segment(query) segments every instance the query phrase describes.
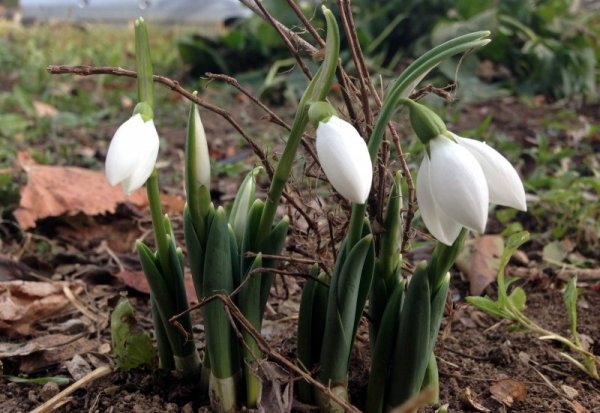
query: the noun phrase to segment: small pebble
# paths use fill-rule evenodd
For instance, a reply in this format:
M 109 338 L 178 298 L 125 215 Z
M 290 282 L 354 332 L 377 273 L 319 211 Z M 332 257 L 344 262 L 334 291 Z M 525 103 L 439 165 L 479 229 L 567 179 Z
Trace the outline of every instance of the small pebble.
M 37 403 L 38 401 L 38 399 L 35 391 L 34 390 L 30 390 L 28 393 L 28 400 L 32 402 Z
M 50 399 L 59 393 L 60 389 L 57 383 L 51 382 L 47 382 L 49 383 L 44 384 L 41 390 L 40 394 L 42 401 L 46 401 Z

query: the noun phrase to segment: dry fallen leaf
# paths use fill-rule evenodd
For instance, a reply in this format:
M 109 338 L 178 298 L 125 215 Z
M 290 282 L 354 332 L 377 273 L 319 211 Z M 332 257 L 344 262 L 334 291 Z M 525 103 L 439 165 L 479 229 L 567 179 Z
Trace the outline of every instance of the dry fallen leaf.
M 561 385 L 561 388 L 567 397 L 568 399 L 572 400 L 578 397 L 579 393 L 576 389 L 570 386 L 566 385 L 562 384 L 564 385 Z
M 148 205 L 147 196 L 144 189 L 139 189 L 127 197 L 123 192 L 120 185 L 112 187 L 107 181 L 103 171 L 94 171 L 76 167 L 48 166 L 36 164 L 27 153 L 21 152 L 17 155 L 20 166 L 27 172 L 27 185 L 21 189 L 21 198 L 19 207 L 14 213 L 16 220 L 23 229 L 34 228 L 38 219 L 67 215 L 71 216 L 81 213 L 91 216 L 108 213 L 114 213 L 118 205 L 127 202 L 139 208 L 143 208 Z M 175 195 L 161 194 L 161 200 L 165 213 L 178 214 L 182 212 L 186 201 L 181 197 Z
M 494 383 L 490 387 L 490 391 L 492 395 L 492 398 L 509 407 L 516 401 L 524 401 L 527 395 L 527 388 L 522 382 L 512 379 L 505 379 Z
M 75 283 L 10 281 L 8 282 L 0 282 L 0 332 L 10 337 L 29 335 L 32 330 L 32 324 L 59 312 L 71 303 L 63 293 L 63 286 L 68 285 L 75 295 L 82 291 L 82 287 Z
M 43 102 L 38 101 L 34 101 L 33 104 L 34 109 L 37 117 L 39 118 L 46 117 L 53 117 L 57 115 L 58 111 L 55 107 Z
M 496 280 L 499 267 L 500 258 L 502 255 L 504 247 L 504 241 L 502 237 L 497 235 L 487 235 L 477 238 L 472 242 L 467 244 L 457 259 L 456 264 L 458 268 L 467 278 L 470 284 L 470 294 L 474 296 L 480 296 L 487 286 Z
M 24 229 L 35 227 L 37 219 L 82 213 L 89 215 L 94 215 L 115 212 L 117 205 L 126 201 L 140 207 L 147 204 L 147 200 L 144 190 L 138 190 L 126 198 L 120 186 L 114 187 L 109 185 L 103 172 L 87 170 L 82 168 L 38 165 L 31 161 L 26 153 L 18 153 L 20 164 L 27 173 L 28 181 L 25 187 L 21 189 L 21 198 L 19 208 L 13 213 L 18 223 Z
M 73 341 L 73 336 L 62 334 L 51 334 L 34 338 L 25 343 L 12 342 L 0 343 L 0 359 L 26 356 L 33 353 L 47 349 L 61 346 Z
M 470 387 L 466 387 L 462 393 L 461 395 L 464 402 L 471 406 L 474 409 L 478 411 L 484 413 L 488 413 L 492 411 L 474 400 L 472 396 Z
M 30 354 L 22 358 L 19 367 L 20 371 L 26 374 L 30 374 L 71 359 L 77 354 L 85 354 L 95 350 L 98 346 L 98 340 L 90 340 L 82 336 L 81 338 L 71 341 L 63 345 Z
M 278 365 L 265 360 L 256 362 L 252 365 L 252 369 L 260 381 L 262 390 L 257 405 L 257 409 L 259 413 L 276 412 L 291 412 L 293 401 L 293 377 Z

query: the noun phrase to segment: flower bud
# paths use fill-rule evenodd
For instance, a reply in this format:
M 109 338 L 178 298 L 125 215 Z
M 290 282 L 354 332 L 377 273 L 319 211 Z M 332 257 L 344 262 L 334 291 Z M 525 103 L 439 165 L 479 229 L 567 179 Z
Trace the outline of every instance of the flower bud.
M 368 198 L 372 181 L 372 164 L 366 143 L 351 124 L 335 116 L 331 116 L 326 122 L 321 121 L 317 128 L 316 149 L 321 166 L 329 181 L 340 194 L 354 203 L 364 204 Z

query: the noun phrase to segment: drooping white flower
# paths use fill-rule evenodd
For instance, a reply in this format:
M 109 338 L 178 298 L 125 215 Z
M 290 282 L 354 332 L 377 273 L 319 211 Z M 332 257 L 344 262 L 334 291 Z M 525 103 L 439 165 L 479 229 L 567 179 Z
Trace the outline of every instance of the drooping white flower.
M 449 245 L 453 244 L 463 226 L 478 232 L 484 232 L 487 220 L 489 202 L 501 205 L 510 206 L 520 210 L 526 210 L 525 192 L 521 181 L 516 171 L 504 157 L 484 143 L 470 139 L 462 138 L 452 134 L 454 141 L 443 135 L 429 141 L 429 152 L 422 161 L 417 179 L 416 194 L 424 223 L 433 236 L 443 243 Z
M 322 168 L 329 181 L 340 194 L 354 203 L 361 204 L 365 203 L 370 191 L 372 180 L 372 164 L 366 143 L 351 124 L 335 116 L 331 116 L 328 120 L 319 122 L 316 133 L 316 150 Z
M 122 182 L 124 193 L 129 194 L 141 187 L 152 173 L 156 162 L 159 146 L 159 137 L 152 120 L 145 122 L 140 114 L 136 114 L 120 126 L 111 140 L 106 159 L 105 170 L 108 182 L 114 186 Z

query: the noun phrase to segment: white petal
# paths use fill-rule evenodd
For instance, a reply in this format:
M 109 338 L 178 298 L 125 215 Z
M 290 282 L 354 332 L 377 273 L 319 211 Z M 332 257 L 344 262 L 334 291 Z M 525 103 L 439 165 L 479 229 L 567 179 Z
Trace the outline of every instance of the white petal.
M 111 185 L 116 185 L 131 175 L 135 169 L 141 154 L 137 148 L 144 137 L 144 122 L 139 114 L 132 117 L 120 126 L 115 133 L 111 141 L 107 154 L 105 168 L 106 175 L 108 180 Z
M 333 115 L 326 123 L 320 121 L 317 131 L 316 149 L 322 167 L 329 181 L 340 194 L 354 203 L 362 204 L 366 202 L 370 191 L 372 180 L 372 165 L 366 144 L 352 125 Z
M 196 177 L 199 185 L 203 185 L 210 189 L 210 178 L 211 174 L 210 161 L 205 131 L 201 119 L 197 110 L 194 111 L 195 125 L 195 142 L 196 146 L 195 150 L 196 158 Z
M 487 220 L 489 203 L 489 192 L 483 171 L 476 159 L 470 152 L 461 146 L 445 137 L 441 136 L 430 141 L 430 149 L 431 157 L 429 170 L 432 194 L 438 207 L 448 216 L 460 224 L 477 232 L 484 232 Z
M 431 190 L 429 171 L 430 162 L 426 155 L 422 162 L 417 176 L 416 189 L 416 194 L 420 212 L 426 227 L 433 236 L 441 242 L 447 245 L 452 245 L 461 231 L 461 225 L 447 216 L 436 204 Z
M 145 131 L 143 140 L 136 149 L 140 155 L 135 169 L 129 178 L 123 182 L 123 188 L 126 194 L 129 194 L 141 187 L 146 181 L 153 171 L 155 166 L 159 148 L 159 138 L 152 119 L 144 124 Z
M 527 209 L 524 188 L 521 180 L 517 172 L 507 159 L 498 152 L 486 144 L 476 140 L 459 137 L 455 135 L 459 144 L 468 150 L 477 160 L 482 168 L 488 185 L 490 202 L 496 204 L 508 206 L 524 211 Z

